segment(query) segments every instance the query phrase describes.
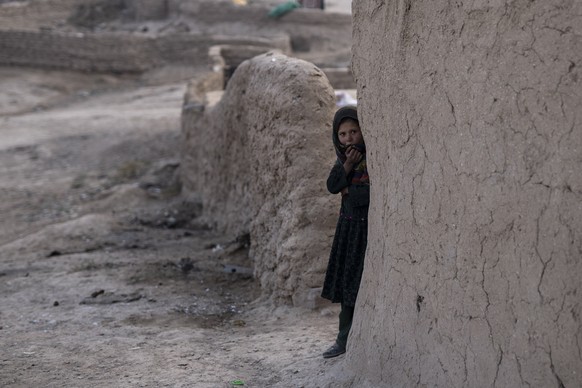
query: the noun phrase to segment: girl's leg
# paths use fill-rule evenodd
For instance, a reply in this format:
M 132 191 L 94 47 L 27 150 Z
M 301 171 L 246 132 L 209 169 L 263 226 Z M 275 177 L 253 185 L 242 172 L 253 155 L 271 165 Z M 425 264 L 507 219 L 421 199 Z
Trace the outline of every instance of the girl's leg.
M 338 356 L 346 352 L 347 339 L 351 328 L 354 311 L 354 306 L 346 306 L 342 304 L 341 307 L 341 311 L 339 315 L 339 332 L 335 343 L 328 349 L 323 353 L 323 358 L 330 358 Z
M 337 343 L 344 348 L 346 347 L 349 333 L 352 323 L 354 312 L 354 306 L 347 306 L 342 303 L 341 306 L 341 311 L 339 315 L 339 332 L 337 338 Z

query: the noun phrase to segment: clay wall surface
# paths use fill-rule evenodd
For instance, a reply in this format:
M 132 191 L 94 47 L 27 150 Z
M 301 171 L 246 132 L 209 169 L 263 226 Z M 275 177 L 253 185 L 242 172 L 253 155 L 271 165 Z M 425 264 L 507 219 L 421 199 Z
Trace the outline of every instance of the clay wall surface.
M 17 65 L 104 72 L 140 72 L 169 63 L 179 63 L 193 65 L 206 65 L 208 61 L 208 48 L 214 45 L 227 44 L 253 45 L 279 48 L 285 51 L 289 50 L 289 39 L 282 36 L 273 38 L 213 36 L 186 34 L 176 34 L 157 37 L 110 33 L 96 34 L 72 33 L 66 34 L 47 31 L 40 32 L 28 31 L 5 30 L 0 32 L 0 65 Z
M 355 1 L 353 5 L 354 17 L 353 68 L 358 87 L 360 117 L 369 151 L 369 166 L 372 185 L 368 247 L 365 269 L 346 359 L 340 366 L 350 369 L 356 376 L 352 386 L 439 387 L 581 387 L 582 377 L 582 92 L 580 81 L 582 62 L 582 3 L 574 0 L 449 2 L 445 0 Z
M 255 274 L 265 292 L 280 301 L 292 301 L 296 305 L 314 307 L 320 293 L 339 206 L 339 198 L 328 193 L 325 187 L 325 181 L 335 159 L 330 133 L 334 108 L 334 92 L 322 71 L 310 63 L 275 53 L 267 53 L 242 63 L 232 77 L 219 103 L 205 106 L 205 93 L 210 87 L 221 88 L 222 78 L 212 85 L 208 79 L 190 86 L 183 112 L 183 145 L 181 171 L 184 193 L 202 198 L 205 216 L 218 228 L 236 236 L 249 233 L 251 242 L 250 253 L 255 265 Z
M 226 81 L 228 80 L 238 65 L 244 61 L 253 57 L 264 53 L 268 51 L 276 51 L 266 47 L 243 45 L 222 45 L 210 47 L 208 55 L 211 67 L 215 72 L 220 71 L 224 72 Z M 331 85 L 335 89 L 356 89 L 355 81 L 350 68 L 321 68 Z
M 0 4 L 0 28 L 5 30 L 12 29 L 35 31 L 42 29 L 69 29 L 68 22 L 79 25 L 94 26 L 102 22 L 120 18 L 126 21 L 158 20 L 167 17 L 169 12 L 167 0 L 30 0 L 28 1 L 8 1 Z
M 41 26 L 48 26 L 58 21 L 65 22 L 75 8 L 80 4 L 85 4 L 92 0 L 36 0 L 34 1 L 21 1 L 7 2 L 0 4 L 0 28 L 5 29 L 16 28 L 30 30 L 36 30 Z
M 18 65 L 67 69 L 86 71 L 121 72 L 141 72 L 160 64 L 161 58 L 155 55 L 152 45 L 145 39 L 139 37 L 111 35 L 107 36 L 94 36 L 86 34 L 63 34 L 48 32 L 16 31 L 0 31 L 0 64 L 7 65 Z
M 126 9 L 126 18 L 137 21 L 166 19 L 169 15 L 169 6 L 167 0 L 124 0 L 123 2 Z
M 356 84 L 352 74 L 351 68 L 323 68 L 322 70 L 326 75 L 332 86 L 336 89 L 356 89 Z

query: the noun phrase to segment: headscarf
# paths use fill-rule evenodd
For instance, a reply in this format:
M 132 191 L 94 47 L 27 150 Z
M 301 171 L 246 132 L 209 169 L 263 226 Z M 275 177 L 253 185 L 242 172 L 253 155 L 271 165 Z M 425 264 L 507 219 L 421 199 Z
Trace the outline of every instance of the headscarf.
M 359 122 L 357 114 L 357 108 L 354 106 L 344 106 L 337 111 L 333 119 L 332 132 L 332 138 L 339 164 L 343 164 L 347 159 L 345 153 L 347 150 L 348 146 L 342 145 L 339 139 L 338 134 L 340 124 L 346 119 L 351 119 Z M 362 184 L 369 185 L 369 177 L 367 169 L 365 149 L 365 143 L 352 145 L 352 146 L 358 149 L 363 155 L 362 159 L 353 169 L 348 176 L 348 180 L 350 180 L 351 184 Z

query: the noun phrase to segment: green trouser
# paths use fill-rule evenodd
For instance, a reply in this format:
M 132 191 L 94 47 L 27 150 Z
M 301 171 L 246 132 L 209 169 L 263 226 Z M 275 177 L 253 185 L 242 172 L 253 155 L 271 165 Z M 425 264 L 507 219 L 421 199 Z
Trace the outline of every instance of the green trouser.
M 352 321 L 354 313 L 354 306 L 347 306 L 342 303 L 341 306 L 341 311 L 339 315 L 339 332 L 336 340 L 339 345 L 345 348 L 347 344 L 348 335 L 352 325 Z

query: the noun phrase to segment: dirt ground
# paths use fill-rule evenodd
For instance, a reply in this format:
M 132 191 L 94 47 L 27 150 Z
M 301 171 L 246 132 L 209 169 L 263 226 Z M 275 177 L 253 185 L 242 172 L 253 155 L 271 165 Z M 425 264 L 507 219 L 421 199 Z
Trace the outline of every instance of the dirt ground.
M 141 77 L 119 77 L 26 69 L 0 68 L 0 256 L 0 385 L 12 387 L 107 387 L 118 386 L 227 387 L 241 379 L 246 387 L 315 387 L 317 378 L 341 359 L 323 360 L 320 355 L 335 337 L 338 311 L 335 306 L 316 311 L 273 306 L 261 295 L 246 254 L 248 246 L 244 236 L 226 236 L 213 231 L 196 218 L 201 209 L 195 198 L 182 198 L 177 180 L 180 112 L 185 81 L 148 83 Z

